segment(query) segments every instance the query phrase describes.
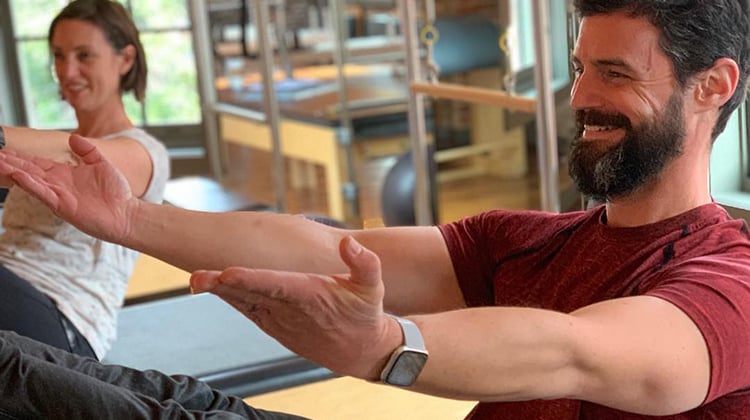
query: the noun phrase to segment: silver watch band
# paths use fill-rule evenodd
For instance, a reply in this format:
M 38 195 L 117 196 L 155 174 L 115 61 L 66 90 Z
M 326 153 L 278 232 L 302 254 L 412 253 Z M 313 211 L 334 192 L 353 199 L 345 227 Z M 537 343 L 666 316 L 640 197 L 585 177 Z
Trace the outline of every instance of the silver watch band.
M 403 333 L 404 339 L 404 346 L 415 349 L 424 350 L 425 346 L 423 338 L 420 331 L 414 322 L 410 320 L 396 316 L 390 315 L 393 318 L 400 324 Z
M 413 385 L 424 367 L 428 357 L 428 353 L 420 331 L 415 323 L 409 320 L 388 314 L 398 322 L 402 332 L 403 342 L 399 347 L 394 350 L 382 371 L 380 377 L 382 382 L 392 385 L 406 387 Z

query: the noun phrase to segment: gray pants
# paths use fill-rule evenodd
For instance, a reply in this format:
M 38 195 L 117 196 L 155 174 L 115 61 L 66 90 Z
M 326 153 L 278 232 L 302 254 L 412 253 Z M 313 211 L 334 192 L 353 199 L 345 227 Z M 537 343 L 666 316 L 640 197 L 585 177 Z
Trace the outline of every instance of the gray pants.
M 240 398 L 226 395 L 191 377 L 178 375 L 169 376 L 153 370 L 141 371 L 113 365 L 104 365 L 94 359 L 82 357 L 35 341 L 10 332 L 0 331 L 0 419 L 27 419 L 32 418 L 55 419 L 262 419 L 300 419 L 300 417 L 255 409 L 245 404 Z

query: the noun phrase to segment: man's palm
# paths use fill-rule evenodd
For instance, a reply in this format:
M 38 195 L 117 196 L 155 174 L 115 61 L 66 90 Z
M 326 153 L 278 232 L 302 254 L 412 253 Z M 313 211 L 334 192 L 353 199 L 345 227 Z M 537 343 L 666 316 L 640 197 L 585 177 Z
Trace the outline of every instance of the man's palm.
M 133 197 L 127 180 L 99 152 L 92 144 L 79 137 L 73 136 L 71 140 L 71 147 L 80 159 L 80 165 L 74 166 L 19 154 L 4 154 L 0 168 L 0 174 L 8 176 L 19 186 L 23 188 L 49 206 L 58 216 L 74 225 L 83 231 L 106 240 L 115 241 L 127 232 L 127 209 Z

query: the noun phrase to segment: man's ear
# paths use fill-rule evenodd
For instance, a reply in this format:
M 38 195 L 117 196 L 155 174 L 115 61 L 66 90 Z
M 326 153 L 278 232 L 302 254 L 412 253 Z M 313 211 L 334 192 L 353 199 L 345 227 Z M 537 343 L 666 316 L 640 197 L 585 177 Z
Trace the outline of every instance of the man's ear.
M 719 58 L 711 68 L 701 73 L 696 84 L 695 95 L 696 102 L 700 107 L 713 108 L 717 109 L 725 104 L 734 95 L 739 79 L 739 69 L 737 64 L 733 59 L 727 58 Z
M 121 50 L 119 54 L 122 58 L 122 62 L 120 68 L 120 75 L 122 76 L 128 73 L 133 66 L 135 60 L 136 52 L 135 48 L 132 44 L 126 46 Z

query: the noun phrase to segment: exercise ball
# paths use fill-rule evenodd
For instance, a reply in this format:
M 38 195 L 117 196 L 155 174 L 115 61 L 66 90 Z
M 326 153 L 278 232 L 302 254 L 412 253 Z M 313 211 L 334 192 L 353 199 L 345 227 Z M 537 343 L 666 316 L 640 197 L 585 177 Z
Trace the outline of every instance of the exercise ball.
M 383 221 L 386 226 L 411 226 L 416 225 L 416 219 L 414 207 L 414 195 L 416 179 L 411 150 L 397 158 L 396 162 L 386 175 L 381 192 L 381 206 Z M 437 221 L 437 191 L 435 182 L 437 167 L 434 160 L 431 146 L 428 150 L 429 161 L 428 170 L 428 175 L 430 179 L 432 201 L 431 203 L 433 218 Z

